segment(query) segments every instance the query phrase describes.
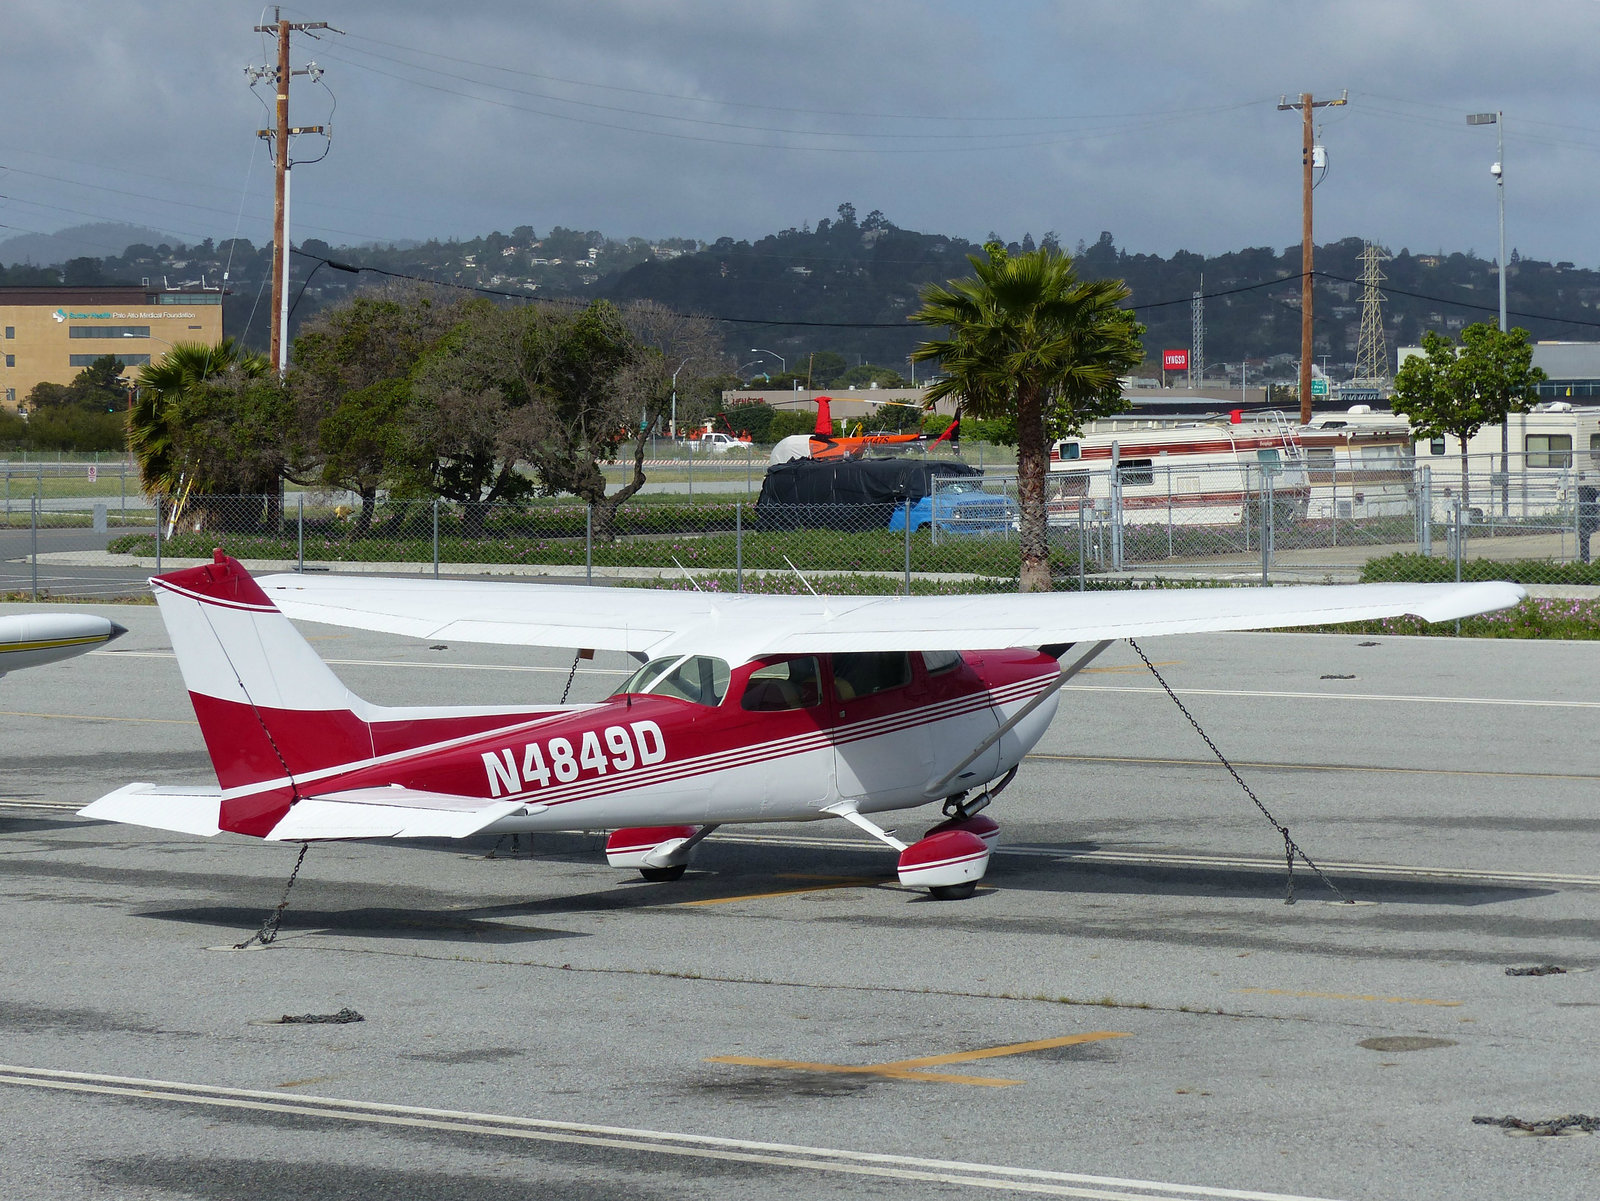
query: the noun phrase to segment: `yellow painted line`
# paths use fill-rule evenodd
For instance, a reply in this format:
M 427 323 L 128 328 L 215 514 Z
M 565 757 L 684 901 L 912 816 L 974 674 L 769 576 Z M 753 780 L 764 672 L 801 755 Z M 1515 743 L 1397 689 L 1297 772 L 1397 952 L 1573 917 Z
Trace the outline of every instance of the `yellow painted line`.
M 874 1065 L 857 1066 L 732 1056 L 709 1057 L 705 1062 L 818 1073 L 866 1075 L 934 1083 L 955 1083 L 989 1087 L 1008 1087 L 1025 1083 L 1020 1080 L 966 1076 L 925 1072 Z
M 825 881 L 804 887 L 728 897 L 711 898 L 679 903 L 679 907 L 701 907 L 749 901 L 773 899 L 806 894 L 818 891 L 858 887 L 873 887 L 888 882 L 889 878 L 825 878 Z
M 1019 1080 L 970 1076 L 931 1072 L 922 1069 L 991 1058 L 1018 1055 L 1040 1050 L 1131 1036 L 1130 1032 L 1096 1031 L 1067 1036 L 913 1059 L 866 1065 L 845 1065 L 739 1056 L 711 1056 L 705 1062 L 806 1072 L 867 1075 L 926 1082 L 955 1083 L 987 1087 L 1007 1087 L 1025 1083 Z
M 1083 669 L 1079 674 L 1131 673 L 1136 672 L 1142 673 L 1148 669 L 1142 664 L 1137 664 L 1091 667 Z M 1160 667 L 1178 666 L 1182 661 L 1175 660 L 1173 661 L 1156 661 L 1153 666 Z
M 1257 988 L 1247 988 L 1234 991 L 1243 994 L 1281 996 L 1301 998 L 1347 1000 L 1443 1007 L 1460 1007 L 1462 1002 L 1437 999 L 1384 996 L 1365 994 L 1344 994 L 1328 992 Z
M 196 725 L 195 719 L 171 719 L 74 714 L 66 714 L 20 711 L 0 711 L 0 716 L 64 720 L 74 720 L 144 724 L 173 724 Z
M 1131 1036 L 1131 1032 L 1097 1031 L 1056 1038 L 1040 1040 L 930 1057 L 898 1061 L 877 1066 L 888 1068 L 918 1068 L 928 1066 L 936 1066 L 1026 1053 L 1034 1051 Z
M 1258 770 L 1304 771 L 1427 776 L 1592 781 L 1600 778 L 1598 774 L 1498 771 L 1467 771 L 1455 769 L 1433 769 L 1414 767 L 1233 761 L 1237 767 Z M 1215 767 L 1216 759 L 1073 755 L 1033 752 L 1024 757 L 1029 760 L 1058 762 L 1151 765 L 1173 767 Z

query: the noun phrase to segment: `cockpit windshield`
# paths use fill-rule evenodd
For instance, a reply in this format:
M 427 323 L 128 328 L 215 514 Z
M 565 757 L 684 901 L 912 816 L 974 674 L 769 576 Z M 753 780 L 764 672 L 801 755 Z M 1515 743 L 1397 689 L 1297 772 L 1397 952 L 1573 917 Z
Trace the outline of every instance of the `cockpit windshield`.
M 655 659 L 640 668 L 618 691 L 616 695 L 643 694 L 672 697 L 712 707 L 720 704 L 727 691 L 730 678 L 729 665 L 721 659 L 708 656 L 684 655 Z

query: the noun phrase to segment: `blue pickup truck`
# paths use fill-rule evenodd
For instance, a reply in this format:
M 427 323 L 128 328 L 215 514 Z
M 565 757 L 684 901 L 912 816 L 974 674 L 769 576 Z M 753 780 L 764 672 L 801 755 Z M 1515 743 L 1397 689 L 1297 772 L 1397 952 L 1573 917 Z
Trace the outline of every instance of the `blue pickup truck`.
M 951 534 L 992 534 L 1009 532 L 1014 526 L 1016 507 L 1009 498 L 982 491 L 982 471 L 959 461 L 892 458 L 846 460 L 794 460 L 769 467 L 757 506 L 758 529 L 823 528 L 860 531 L 872 529 L 904 530 L 909 502 L 912 530 L 932 529 Z
M 912 504 L 909 509 L 910 523 L 914 532 L 937 527 L 938 532 L 952 534 L 1005 534 L 1013 530 L 1017 509 L 1010 498 L 984 491 L 981 482 L 964 479 L 940 480 L 935 491 Z M 903 504 L 894 510 L 889 521 L 889 530 L 904 530 L 908 511 Z

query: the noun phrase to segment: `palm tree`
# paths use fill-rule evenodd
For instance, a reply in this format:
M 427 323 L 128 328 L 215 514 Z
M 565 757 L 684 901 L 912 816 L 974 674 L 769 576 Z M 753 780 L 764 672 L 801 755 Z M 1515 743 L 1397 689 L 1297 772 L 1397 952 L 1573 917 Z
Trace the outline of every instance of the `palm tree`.
M 233 338 L 226 338 L 214 346 L 198 343 L 175 343 L 164 356 L 139 369 L 137 397 L 128 417 L 128 445 L 139 465 L 142 489 L 149 495 L 176 496 L 200 465 L 189 461 L 183 450 L 177 409 L 185 397 L 193 395 L 209 381 L 236 372 L 250 379 L 266 375 L 270 365 L 263 355 L 242 351 Z
M 922 343 L 912 356 L 915 361 L 938 360 L 944 376 L 928 390 L 927 403 L 955 397 L 965 413 L 981 418 L 1015 418 L 1018 437 L 1018 495 L 1020 515 L 1020 591 L 1047 591 L 1050 586 L 1045 485 L 1048 468 L 1047 436 L 1076 433 L 1084 420 L 1125 409 L 1118 380 L 1143 359 L 1139 338 L 1143 330 L 1130 311 L 1117 307 L 1130 293 L 1122 280 L 1079 281 L 1068 256 L 1049 246 L 1013 257 L 993 241 L 985 246 L 986 259 L 968 256 L 976 277 L 925 288 L 922 307 L 911 319 L 925 325 L 946 327 L 947 336 Z

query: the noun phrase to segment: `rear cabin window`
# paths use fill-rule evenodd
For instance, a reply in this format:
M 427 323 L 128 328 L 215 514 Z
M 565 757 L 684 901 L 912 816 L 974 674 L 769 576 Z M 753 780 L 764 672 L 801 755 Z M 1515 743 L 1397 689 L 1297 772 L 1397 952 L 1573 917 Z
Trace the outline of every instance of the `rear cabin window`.
M 1057 453 L 1056 458 L 1061 461 L 1075 461 L 1081 459 L 1081 445 L 1076 442 L 1062 442 L 1057 444 Z
M 1151 485 L 1154 479 L 1153 460 L 1148 458 L 1122 459 L 1118 468 L 1118 478 L 1123 485 Z
M 623 686 L 616 695 L 642 694 L 672 697 L 712 707 L 720 704 L 727 690 L 730 678 L 729 666 L 724 660 L 707 656 L 683 655 L 653 660 L 637 671 Z
M 1446 445 L 1444 437 L 1436 437 L 1429 440 L 1429 454 L 1436 456 L 1443 456 L 1446 452 Z
M 925 651 L 921 653 L 926 671 L 930 676 L 953 670 L 961 664 L 963 658 L 959 652 L 942 650 L 940 651 Z
M 1525 440 L 1526 468 L 1570 468 L 1572 464 L 1572 436 L 1568 434 L 1556 435 L 1526 435 Z
M 909 685 L 913 676 L 908 652 L 869 652 L 865 653 L 835 654 L 832 659 L 835 689 L 840 700 L 849 700 L 867 696 Z
M 755 669 L 748 678 L 740 705 L 746 711 L 769 712 L 794 710 L 815 707 L 820 701 L 819 674 L 817 659 L 804 657 L 764 665 Z

